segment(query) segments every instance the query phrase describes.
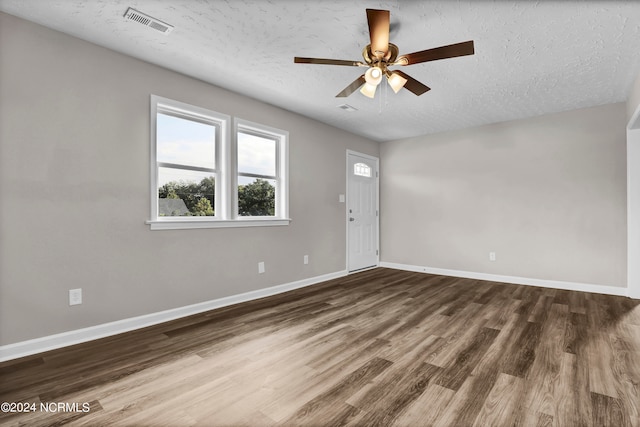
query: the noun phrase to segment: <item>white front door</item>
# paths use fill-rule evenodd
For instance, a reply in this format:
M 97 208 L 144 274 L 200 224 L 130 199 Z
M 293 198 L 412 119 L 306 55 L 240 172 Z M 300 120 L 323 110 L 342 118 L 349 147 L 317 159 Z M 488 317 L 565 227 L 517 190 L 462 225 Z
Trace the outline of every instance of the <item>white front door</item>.
M 378 159 L 370 156 L 352 152 L 347 152 L 347 192 L 348 266 L 348 271 L 354 271 L 378 265 Z

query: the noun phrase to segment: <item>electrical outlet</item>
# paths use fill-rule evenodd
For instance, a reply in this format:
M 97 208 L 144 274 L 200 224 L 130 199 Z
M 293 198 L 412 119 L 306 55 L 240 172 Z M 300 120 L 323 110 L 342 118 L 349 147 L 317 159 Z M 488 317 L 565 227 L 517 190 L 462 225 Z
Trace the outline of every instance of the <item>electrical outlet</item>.
M 489 252 L 489 260 L 492 261 L 496 261 L 496 253 L 494 252 Z
M 69 290 L 69 304 L 70 306 L 74 305 L 78 305 L 82 304 L 82 289 L 80 288 L 78 289 L 73 289 Z
M 261 274 L 265 272 L 265 263 L 263 262 L 259 262 L 258 265 L 258 273 Z
M 308 255 L 304 255 L 303 261 L 305 265 L 308 264 L 309 264 L 309 257 Z

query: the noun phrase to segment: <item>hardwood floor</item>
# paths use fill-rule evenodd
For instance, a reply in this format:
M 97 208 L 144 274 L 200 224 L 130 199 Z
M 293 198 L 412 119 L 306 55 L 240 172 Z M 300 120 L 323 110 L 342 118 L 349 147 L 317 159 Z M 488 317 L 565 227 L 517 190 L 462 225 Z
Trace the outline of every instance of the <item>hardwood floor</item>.
M 225 308 L 125 334 L 0 364 L 0 402 L 33 403 L 34 413 L 0 413 L 0 425 L 153 426 L 392 426 L 640 426 L 640 302 L 626 298 L 413 273 L 379 268 L 280 295 Z M 57 403 L 71 405 L 59 409 Z

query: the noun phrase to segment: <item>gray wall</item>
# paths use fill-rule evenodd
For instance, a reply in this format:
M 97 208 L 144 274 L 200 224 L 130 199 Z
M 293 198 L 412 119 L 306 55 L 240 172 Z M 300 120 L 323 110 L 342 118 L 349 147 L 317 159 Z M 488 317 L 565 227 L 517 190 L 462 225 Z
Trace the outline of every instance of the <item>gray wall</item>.
M 378 156 L 379 144 L 283 110 L 128 57 L 5 14 L 0 14 L 0 142 L 0 344 L 7 344 L 196 303 L 344 270 L 346 257 L 345 248 L 344 204 L 338 203 L 338 195 L 345 192 L 346 148 Z M 149 217 L 149 97 L 152 93 L 290 131 L 290 226 L 199 230 L 151 231 L 145 222 Z M 68 307 L 68 289 L 83 288 L 84 305 Z M 266 261 L 266 274 L 257 275 L 257 262 Z M 310 255 L 310 265 L 302 265 L 303 254 Z
M 619 103 L 446 133 L 384 143 L 381 148 L 381 259 L 386 262 L 519 277 L 626 287 L 626 212 L 625 103 Z M 489 251 L 496 251 L 497 261 L 489 262 Z

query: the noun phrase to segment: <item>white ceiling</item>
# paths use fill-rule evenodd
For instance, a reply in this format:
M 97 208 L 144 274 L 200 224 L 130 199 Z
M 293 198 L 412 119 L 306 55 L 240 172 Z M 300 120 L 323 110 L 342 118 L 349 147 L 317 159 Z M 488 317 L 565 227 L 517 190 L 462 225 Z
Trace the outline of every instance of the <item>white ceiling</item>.
M 453 1 L 229 0 L 0 0 L 0 10 L 8 13 L 292 111 L 375 140 L 384 141 L 610 103 L 625 101 L 640 70 L 640 1 Z M 433 89 L 419 97 L 405 90 L 395 95 L 390 88 L 379 90 L 374 101 L 356 92 L 346 99 L 334 96 L 361 74 L 362 68 L 292 63 L 295 56 L 361 60 L 361 50 L 369 42 L 365 8 L 388 9 L 391 13 L 391 41 L 399 46 L 401 54 L 474 39 L 476 55 L 407 66 L 401 69 Z M 122 17 L 129 6 L 176 27 L 168 36 Z M 345 102 L 359 110 L 351 113 L 336 107 Z

